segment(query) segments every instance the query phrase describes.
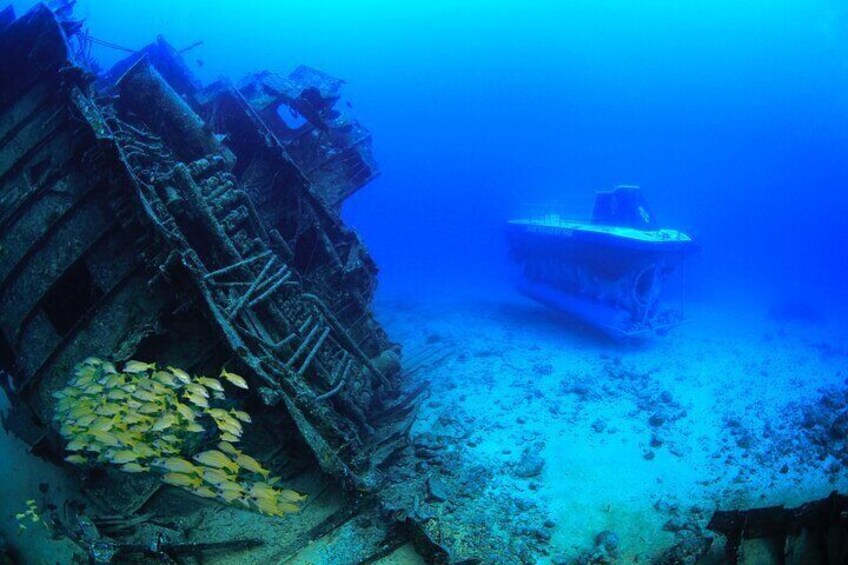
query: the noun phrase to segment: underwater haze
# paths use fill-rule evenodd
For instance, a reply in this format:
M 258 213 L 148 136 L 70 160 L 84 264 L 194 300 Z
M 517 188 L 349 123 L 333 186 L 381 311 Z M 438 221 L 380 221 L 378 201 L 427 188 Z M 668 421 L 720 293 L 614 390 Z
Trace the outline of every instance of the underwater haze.
M 404 511 L 411 521 L 439 520 L 447 539 L 490 540 L 522 557 L 481 562 L 565 564 L 639 563 L 727 564 L 723 537 L 707 527 L 714 512 L 775 505 L 797 506 L 848 489 L 848 2 L 844 0 L 491 0 L 363 1 L 79 0 L 73 10 L 94 39 L 91 55 L 104 70 L 161 36 L 184 53 L 185 63 L 206 84 L 267 69 L 284 75 L 303 64 L 345 80 L 341 108 L 369 130 L 380 175 L 344 202 L 341 217 L 358 233 L 379 268 L 373 331 L 400 345 L 402 368 L 395 375 L 403 392 L 426 390 L 411 434 L 417 480 L 429 494 Z M 597 305 L 618 290 L 578 268 L 554 297 L 518 266 L 507 222 L 535 216 L 590 220 L 597 192 L 638 184 L 659 226 L 690 235 L 697 248 L 663 288 L 682 316 L 645 339 L 622 339 L 572 294 L 589 293 Z M 49 541 L 18 535 L 12 517 L 40 481 L 60 482 L 58 466 L 31 456 L 22 442 L 0 433 L 0 477 L 7 469 L 16 481 L 0 486 L 0 536 L 31 562 L 42 562 L 55 552 Z M 231 532 L 273 540 L 276 530 L 249 512 L 203 500 L 201 535 L 228 537 Z M 309 382 L 326 402 L 341 390 L 349 365 L 331 388 Z M 426 560 L 405 542 L 410 554 L 375 563 L 417 565 Z M 655 290 L 634 281 L 624 300 L 638 302 Z M 270 543 L 257 561 L 283 562 L 283 551 Z M 744 563 L 783 563 L 783 545 L 770 557 Z M 344 563 L 327 556 L 290 563 Z M 12 2 L 19 17 L 36 2 Z M 344 498 L 335 476 L 327 491 Z M 381 402 L 364 392 L 369 410 Z M 643 322 L 654 314 L 638 303 Z M 606 260 L 590 252 L 584 263 Z M 240 563 L 223 556 L 211 563 Z
M 694 291 L 780 300 L 785 295 L 821 301 L 820 308 L 843 306 L 848 285 L 848 262 L 844 245 L 848 171 L 848 99 L 848 5 L 838 0 L 721 1 L 503 1 L 357 2 L 170 1 L 116 2 L 81 0 L 76 9 L 95 37 L 138 49 L 160 33 L 178 48 L 202 39 L 203 45 L 187 54 L 187 62 L 206 83 L 223 75 L 234 79 L 263 68 L 286 71 L 304 63 L 345 79 L 354 114 L 370 128 L 382 177 L 346 204 L 345 214 L 365 239 L 382 270 L 382 289 L 424 284 L 436 293 L 504 280 L 503 221 L 530 206 L 551 205 L 587 215 L 593 192 L 623 183 L 642 186 L 662 224 L 689 231 L 704 246 L 690 279 Z M 95 56 L 107 67 L 126 53 L 95 46 Z

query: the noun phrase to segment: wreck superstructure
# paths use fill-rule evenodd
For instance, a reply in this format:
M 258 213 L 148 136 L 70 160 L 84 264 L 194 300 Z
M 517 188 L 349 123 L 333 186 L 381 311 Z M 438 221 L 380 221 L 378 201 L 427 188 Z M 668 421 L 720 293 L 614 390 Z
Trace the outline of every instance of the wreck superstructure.
M 341 201 L 377 174 L 366 130 L 354 120 L 332 109 L 339 82 L 303 67 L 281 82 L 254 76 L 238 88 L 224 81 L 201 88 L 171 46 L 161 39 L 101 76 L 73 57 L 67 38 L 80 27 L 40 4 L 17 20 L 9 8 L 0 17 L 0 338 L 2 385 L 13 404 L 3 423 L 42 455 L 60 462 L 62 446 L 51 426 L 55 402 L 52 394 L 68 381 L 73 365 L 89 355 L 149 358 L 202 373 L 224 365 L 244 371 L 260 394 L 244 402 L 261 405 L 262 425 L 253 442 L 279 444 L 295 475 L 312 461 L 344 487 L 372 493 L 382 481 L 381 464 L 406 444 L 417 395 L 402 397 L 398 383 L 399 352 L 370 313 L 376 268 L 357 235 L 339 220 Z M 88 489 L 112 512 L 131 513 L 150 501 L 162 485 L 156 479 L 107 473 Z M 282 104 L 304 115 L 306 123 L 291 131 L 276 113 Z M 333 516 L 324 511 L 298 517 L 300 534 Z M 371 550 L 365 535 L 361 558 Z

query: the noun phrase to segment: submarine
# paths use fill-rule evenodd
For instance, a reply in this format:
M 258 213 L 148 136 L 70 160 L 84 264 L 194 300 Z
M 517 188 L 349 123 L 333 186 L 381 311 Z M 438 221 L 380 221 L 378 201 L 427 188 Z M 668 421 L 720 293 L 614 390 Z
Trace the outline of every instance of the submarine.
M 699 246 L 691 237 L 682 231 L 660 227 L 639 186 L 618 186 L 612 190 L 597 193 L 590 221 L 570 219 L 554 214 L 507 221 L 507 236 L 510 256 L 519 267 L 517 286 L 520 293 L 544 305 L 585 323 L 617 341 L 642 340 L 656 334 L 663 334 L 683 321 L 682 309 L 671 305 L 666 299 L 664 290 L 670 277 Z

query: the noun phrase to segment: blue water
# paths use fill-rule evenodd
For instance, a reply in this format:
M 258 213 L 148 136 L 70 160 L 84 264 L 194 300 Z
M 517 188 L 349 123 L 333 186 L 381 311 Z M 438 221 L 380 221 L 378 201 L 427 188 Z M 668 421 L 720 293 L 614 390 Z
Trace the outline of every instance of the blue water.
M 778 300 L 787 295 L 818 300 L 827 308 L 846 301 L 848 257 L 844 243 L 848 197 L 848 7 L 841 0 L 663 1 L 436 1 L 405 3 L 374 0 L 352 2 L 172 1 L 120 2 L 81 0 L 76 9 L 95 37 L 139 49 L 160 33 L 178 48 L 202 39 L 203 45 L 189 53 L 188 62 L 205 82 L 223 75 L 236 79 L 259 68 L 287 71 L 303 62 L 345 79 L 354 114 L 371 129 L 382 176 L 346 204 L 345 217 L 360 231 L 382 270 L 383 291 L 416 287 L 425 292 L 504 280 L 503 221 L 529 206 L 549 204 L 586 214 L 594 191 L 624 182 L 642 185 L 662 223 L 686 230 L 699 239 L 705 251 L 693 262 L 689 284 L 695 297 L 750 296 Z M 96 47 L 95 56 L 107 66 L 125 54 Z M 19 13 L 31 3 L 16 2 Z
M 203 42 L 186 54 L 186 62 L 204 83 L 267 69 L 287 73 L 303 63 L 344 79 L 349 111 L 370 130 L 381 175 L 344 203 L 344 220 L 359 232 L 380 269 L 376 313 L 392 339 L 402 343 L 407 358 L 444 346 L 453 356 L 409 376 L 408 388 L 428 379 L 433 387 L 413 434 L 436 429 L 468 440 L 467 451 L 496 471 L 483 504 L 499 510 L 502 500 L 531 499 L 552 516 L 552 555 L 591 548 L 597 532 L 616 531 L 627 559 L 644 558 L 672 544 L 672 535 L 662 531 L 672 502 L 706 508 L 799 503 L 848 487 L 848 444 L 828 434 L 837 410 L 845 410 L 845 361 L 848 356 L 848 4 L 843 0 L 547 0 L 512 2 L 471 0 L 294 2 L 197 0 L 79 0 L 75 12 L 95 38 L 136 51 L 161 34 L 177 48 Z M 692 321 L 669 335 L 629 349 L 565 322 L 515 292 L 503 230 L 508 218 L 547 210 L 589 216 L 594 193 L 621 184 L 640 184 L 662 225 L 690 233 L 702 248 L 687 264 L 685 285 Z M 543 442 L 544 471 L 530 482 L 512 472 L 525 448 Z M 93 56 L 106 69 L 128 53 L 95 44 Z M 27 466 L 24 447 L 3 440 L 0 449 L 19 469 Z M 649 422 L 664 408 L 672 415 L 662 429 Z M 770 307 L 790 304 L 785 320 L 769 316 Z M 451 418 L 466 425 L 460 431 L 437 428 Z M 813 430 L 803 427 L 811 411 L 821 416 Z M 20 15 L 35 2 L 13 2 Z M 710 514 L 697 514 L 702 527 Z

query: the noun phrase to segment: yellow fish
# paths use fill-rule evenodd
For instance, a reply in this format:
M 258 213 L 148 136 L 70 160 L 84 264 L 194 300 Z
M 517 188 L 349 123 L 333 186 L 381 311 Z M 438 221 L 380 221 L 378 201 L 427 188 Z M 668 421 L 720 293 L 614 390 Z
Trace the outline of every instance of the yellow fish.
M 201 396 L 205 398 L 209 398 L 209 393 L 207 389 L 203 386 L 199 384 L 192 382 L 184 385 L 184 389 L 191 394 Z
M 117 370 L 114 364 L 110 362 L 103 362 L 101 366 L 101 371 L 102 371 L 107 374 L 116 374 Z
M 171 455 L 177 454 L 179 451 L 177 448 L 167 443 L 162 441 L 161 439 L 156 439 L 158 440 L 154 440 L 153 445 L 159 452 L 152 452 L 151 455 L 158 455 L 162 454 Z
M 277 507 L 278 515 L 282 515 L 288 513 L 298 512 L 300 509 L 299 507 L 293 504 L 284 502 L 280 502 Z
M 119 404 L 107 404 L 99 408 L 98 409 L 98 413 L 103 416 L 111 416 L 119 414 L 123 409 Z
M 291 490 L 284 489 L 279 492 L 279 498 L 290 502 L 301 502 L 307 498 L 307 496 L 296 492 Z
M 148 471 L 148 467 L 142 465 L 134 462 L 130 462 L 121 466 L 121 468 L 124 472 L 133 473 L 137 473 L 144 472 Z
M 236 458 L 236 463 L 241 467 L 250 471 L 261 475 L 267 479 L 270 474 L 270 471 L 266 469 L 256 460 L 247 454 L 241 453 Z
M 142 414 L 154 414 L 160 412 L 162 409 L 157 403 L 147 402 L 138 407 L 138 411 Z
M 203 427 L 199 424 L 195 423 L 190 423 L 192 424 L 186 425 L 184 429 L 189 432 L 196 433 L 204 432 L 205 431 Z
M 166 367 L 178 380 L 184 384 L 187 384 L 191 382 L 191 378 L 189 374 L 185 371 L 181 369 L 171 366 Z
M 71 463 L 81 465 L 87 462 L 86 458 L 82 456 L 77 454 L 73 454 L 66 457 L 65 456 L 65 460 Z
M 205 498 L 216 498 L 217 496 L 216 492 L 210 488 L 206 486 L 201 486 L 196 488 L 191 491 L 192 493 Z
M 151 431 L 155 432 L 162 431 L 171 427 L 176 423 L 177 417 L 172 413 L 167 413 L 158 419 L 156 423 L 151 427 Z
M 118 447 L 121 443 L 116 436 L 106 431 L 95 431 L 90 434 L 100 443 L 109 446 Z
M 222 469 L 207 467 L 203 467 L 201 473 L 204 480 L 210 484 L 217 485 L 231 481 L 231 475 Z
M 172 373 L 164 371 L 158 371 L 153 374 L 153 378 L 154 378 L 162 384 L 171 387 L 175 387 L 182 386 L 183 383 L 172 374 Z
M 75 438 L 67 444 L 66 449 L 68 451 L 79 451 L 85 448 L 87 444 L 86 440 L 82 438 Z
M 101 359 L 93 356 L 91 356 L 82 361 L 82 365 L 87 365 L 95 367 L 100 366 L 103 362 Z
M 84 427 L 88 426 L 99 417 L 95 414 L 87 414 L 77 419 L 74 423 L 79 426 Z
M 221 431 L 232 435 L 233 436 L 240 437 L 242 433 L 242 429 L 240 425 L 236 422 L 228 421 L 216 421 L 217 426 Z
M 220 376 L 235 386 L 240 388 L 247 389 L 249 388 L 247 382 L 244 378 L 237 374 L 230 372 L 225 369 L 222 369 Z
M 188 487 L 199 487 L 202 485 L 200 478 L 179 473 L 169 472 L 162 476 L 162 481 L 173 486 Z
M 224 392 L 223 386 L 221 384 L 218 380 L 206 377 L 196 377 L 196 382 L 205 387 L 211 390 L 220 392 Z
M 111 462 L 115 464 L 122 464 L 132 462 L 138 460 L 138 454 L 130 450 L 122 450 L 110 454 L 108 457 Z
M 250 492 L 251 496 L 257 499 L 264 498 L 272 498 L 276 499 L 278 492 L 277 490 L 265 483 L 261 482 L 257 482 L 252 485 Z
M 87 431 L 92 432 L 106 432 L 111 430 L 114 426 L 114 420 L 107 418 L 101 417 L 98 418 L 89 426 Z
M 220 438 L 223 442 L 236 443 L 240 441 L 240 437 L 234 435 L 229 433 L 224 433 L 222 434 L 221 434 Z
M 110 400 L 121 400 L 126 398 L 127 393 L 119 389 L 110 390 L 106 395 L 106 398 Z
M 140 389 L 135 390 L 132 394 L 133 397 L 145 402 L 155 402 L 159 401 L 159 397 L 151 391 Z
M 227 469 L 235 473 L 239 467 L 235 462 L 231 460 L 222 452 L 214 450 L 209 450 L 196 455 L 192 458 L 196 461 L 202 464 L 210 467 Z
M 191 403 L 199 407 L 208 408 L 209 406 L 208 400 L 205 397 L 193 394 L 188 393 L 184 394 L 184 398 L 188 399 Z
M 207 415 L 208 413 L 213 419 L 218 420 L 224 418 L 229 418 L 229 415 L 227 411 L 222 409 L 216 408 L 211 408 L 206 411 Z
M 222 392 L 214 391 L 212 393 L 212 397 L 217 400 L 225 400 L 225 396 Z
M 99 384 L 90 384 L 83 389 L 86 394 L 94 395 L 99 394 L 105 390 L 103 386 Z
M 176 457 L 172 457 L 160 460 L 157 460 L 154 464 L 169 471 L 178 473 L 193 474 L 198 472 L 198 468 L 190 462 L 184 459 Z
M 236 457 L 242 453 L 230 443 L 222 441 L 217 444 L 217 446 L 222 452 L 226 453 L 231 456 Z
M 230 412 L 234 417 L 243 422 L 248 423 L 252 422 L 250 415 L 246 412 L 233 409 Z
M 83 403 L 77 405 L 70 409 L 69 414 L 73 419 L 77 419 L 81 417 L 92 413 L 92 407 L 87 403 Z
M 120 374 L 115 374 L 110 376 L 105 380 L 104 385 L 108 388 L 114 388 L 123 386 L 126 382 L 125 377 Z
M 222 499 L 229 503 L 241 496 L 241 493 L 236 491 L 225 490 L 221 491 L 220 495 Z
M 194 421 L 196 417 L 196 413 L 188 406 L 184 404 L 177 401 L 175 407 L 179 414 L 183 416 L 186 420 L 190 421 Z
M 155 363 L 146 363 L 134 360 L 130 360 L 125 364 L 123 369 L 125 373 L 139 373 L 153 370 L 157 369 Z

